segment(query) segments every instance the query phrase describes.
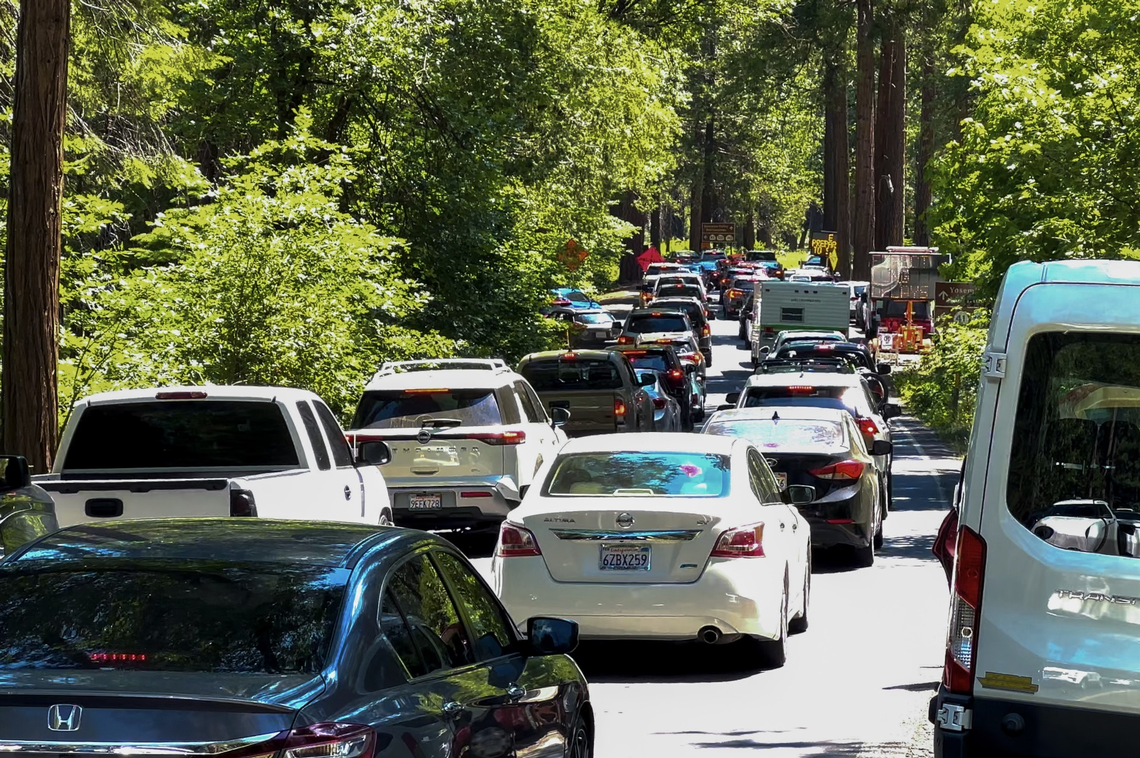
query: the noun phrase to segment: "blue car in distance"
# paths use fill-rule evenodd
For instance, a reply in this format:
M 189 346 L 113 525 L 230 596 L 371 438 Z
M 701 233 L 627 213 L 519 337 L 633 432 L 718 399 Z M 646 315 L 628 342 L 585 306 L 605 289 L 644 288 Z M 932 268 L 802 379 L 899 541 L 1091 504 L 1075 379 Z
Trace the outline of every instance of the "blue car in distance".
M 555 298 L 553 305 L 557 307 L 566 307 L 585 310 L 596 310 L 601 308 L 601 304 L 595 301 L 580 290 L 573 288 L 557 288 L 550 290 Z

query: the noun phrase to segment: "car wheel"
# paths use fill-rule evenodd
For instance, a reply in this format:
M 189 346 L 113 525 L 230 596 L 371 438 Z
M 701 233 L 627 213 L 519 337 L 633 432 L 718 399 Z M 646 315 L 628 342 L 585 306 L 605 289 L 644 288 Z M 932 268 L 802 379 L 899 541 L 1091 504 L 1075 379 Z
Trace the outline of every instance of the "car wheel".
M 788 629 L 790 634 L 799 634 L 804 632 L 808 629 L 809 623 L 810 592 L 811 588 L 811 569 L 810 548 L 809 551 L 809 557 L 805 574 L 803 593 L 803 603 L 802 612 L 788 623 Z
M 574 730 L 572 738 L 567 747 L 567 758 L 589 758 L 593 755 L 592 746 L 589 732 L 584 723 L 578 723 Z M 581 716 L 579 716 L 579 722 L 581 722 Z
M 879 518 L 878 527 L 873 538 L 873 548 L 876 552 L 882 550 L 884 544 L 883 525 L 882 518 Z
M 385 510 L 381 513 L 378 524 L 381 526 L 392 526 L 394 522 L 393 521 L 390 511 Z
M 854 549 L 854 563 L 856 567 L 863 568 L 873 567 L 875 555 L 874 537 L 872 540 L 865 546 L 859 547 Z

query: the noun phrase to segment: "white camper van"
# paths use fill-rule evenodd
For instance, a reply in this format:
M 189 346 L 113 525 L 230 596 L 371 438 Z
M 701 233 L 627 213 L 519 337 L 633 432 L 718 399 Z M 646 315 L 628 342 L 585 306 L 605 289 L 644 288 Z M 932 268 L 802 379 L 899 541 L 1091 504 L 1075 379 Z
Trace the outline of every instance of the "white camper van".
M 1140 381 L 1140 262 L 1019 263 L 1008 270 L 994 310 L 962 488 L 943 683 L 931 705 L 936 757 L 998 756 L 1045 758 L 1135 755 L 1140 727 Z
M 755 366 L 762 360 L 762 348 L 772 348 L 779 332 L 787 330 L 837 331 L 846 336 L 849 332 L 849 290 L 847 286 L 828 283 L 766 280 L 758 283 L 754 293 L 754 314 L 751 341 L 752 361 Z

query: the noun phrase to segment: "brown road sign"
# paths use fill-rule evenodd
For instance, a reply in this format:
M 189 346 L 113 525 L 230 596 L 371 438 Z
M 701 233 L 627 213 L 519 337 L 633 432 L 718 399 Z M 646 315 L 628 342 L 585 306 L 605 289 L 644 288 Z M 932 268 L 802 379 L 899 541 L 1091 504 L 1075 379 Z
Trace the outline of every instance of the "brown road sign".
M 735 244 L 735 223 L 702 223 L 702 241 L 712 247 L 723 247 Z
M 972 283 L 950 282 L 937 282 L 935 286 L 935 317 L 949 315 L 955 310 L 965 313 L 971 312 L 981 306 L 976 291 L 976 285 Z

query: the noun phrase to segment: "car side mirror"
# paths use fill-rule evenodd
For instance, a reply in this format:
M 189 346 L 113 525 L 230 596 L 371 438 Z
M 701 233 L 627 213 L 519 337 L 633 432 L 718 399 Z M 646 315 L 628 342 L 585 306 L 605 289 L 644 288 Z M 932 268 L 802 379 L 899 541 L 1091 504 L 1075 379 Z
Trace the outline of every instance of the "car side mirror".
M 810 503 L 816 499 L 816 491 L 815 487 L 806 485 L 788 485 L 782 494 L 783 501 L 789 505 L 802 505 Z
M 870 453 L 874 456 L 881 456 L 890 455 L 893 450 L 893 445 L 890 441 L 882 440 L 876 440 L 872 443 Z
M 891 373 L 892 369 L 891 365 L 886 363 L 878 363 L 876 367 L 876 373 L 883 375 L 888 375 Z
M 730 407 L 735 407 L 739 402 L 741 395 L 738 391 L 733 393 L 728 393 L 725 399 L 726 403 L 730 404 Z
M 534 652 L 539 655 L 547 655 L 568 654 L 577 648 L 579 639 L 579 628 L 577 622 L 569 620 L 546 617 L 534 617 L 527 620 L 527 637 Z
M 384 465 L 390 462 L 392 456 L 390 447 L 386 442 L 378 440 L 369 440 L 357 444 L 356 449 L 356 461 L 357 465 L 372 465 L 379 466 Z
M 550 414 L 552 421 L 552 426 L 555 428 L 561 427 L 565 425 L 571 417 L 571 413 L 567 408 L 561 407 L 554 407 L 550 409 Z
M 21 456 L 0 456 L 0 491 L 7 492 L 27 488 L 31 483 L 30 470 L 26 459 Z
M 884 404 L 882 414 L 881 414 L 886 421 L 901 416 L 902 412 L 900 406 L 896 403 L 888 403 L 890 402 Z
M 638 386 L 644 387 L 653 386 L 656 382 L 656 377 L 651 374 L 646 374 L 639 376 Z

